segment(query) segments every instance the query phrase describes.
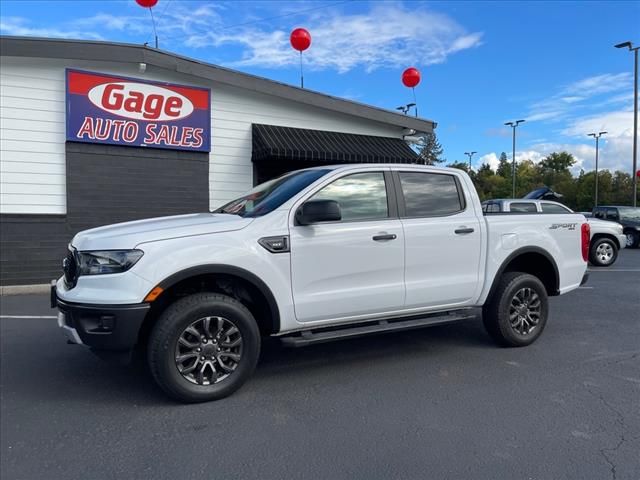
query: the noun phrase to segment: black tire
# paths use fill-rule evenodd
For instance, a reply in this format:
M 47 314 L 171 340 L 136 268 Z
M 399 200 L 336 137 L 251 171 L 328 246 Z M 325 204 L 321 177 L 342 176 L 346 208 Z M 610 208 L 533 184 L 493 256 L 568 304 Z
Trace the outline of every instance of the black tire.
M 212 293 L 198 293 L 183 298 L 170 305 L 160 316 L 151 333 L 148 344 L 148 361 L 151 372 L 158 385 L 171 397 L 182 402 L 193 403 L 221 399 L 235 392 L 252 374 L 259 358 L 261 337 L 256 321 L 250 312 L 242 303 L 228 296 Z M 224 326 L 219 328 L 218 333 L 229 342 L 231 337 L 224 337 L 223 327 L 235 326 L 238 330 L 233 335 L 240 338 L 239 347 L 235 347 L 235 351 L 240 353 L 237 362 L 226 359 L 236 367 L 229 373 L 220 366 L 221 358 L 216 356 L 226 354 L 207 350 L 207 360 L 197 354 L 187 353 L 195 358 L 195 363 L 203 368 L 194 367 L 198 372 L 205 371 L 211 378 L 207 382 L 202 375 L 195 379 L 190 379 L 179 370 L 178 363 L 179 348 L 187 348 L 178 340 L 188 338 L 199 344 L 200 352 L 203 342 L 207 343 L 206 348 L 213 348 L 214 339 L 198 340 L 196 336 L 190 337 L 186 329 L 208 318 L 216 325 L 208 324 L 208 331 L 214 331 L 221 317 Z M 223 347 L 223 340 L 219 339 L 218 347 Z M 215 369 L 227 376 L 215 374 Z M 190 350 L 195 353 L 196 346 Z M 215 332 L 210 335 L 214 338 Z
M 618 255 L 618 247 L 616 241 L 609 238 L 599 238 L 591 243 L 589 253 L 589 259 L 592 265 L 603 267 L 608 267 L 615 263 Z
M 488 333 L 499 345 L 509 347 L 520 347 L 530 345 L 541 335 L 547 323 L 548 311 L 548 297 L 545 287 L 537 277 L 521 272 L 506 272 L 500 279 L 495 291 L 483 308 L 483 323 Z M 524 326 L 522 331 L 518 331 L 512 324 L 510 320 L 510 313 L 517 294 L 522 298 L 522 290 L 528 289 L 535 294 L 535 298 L 539 299 L 538 313 L 530 318 L 526 315 L 531 311 L 522 312 L 528 321 L 537 316 L 537 322 L 530 331 L 524 333 Z M 517 316 L 514 322 L 521 322 Z M 533 310 L 534 303 L 532 299 L 531 304 Z M 520 303 L 530 303 L 526 301 Z
M 629 248 L 638 248 L 640 244 L 640 233 L 635 232 L 631 231 L 624 232 L 627 237 L 627 243 L 626 247 Z

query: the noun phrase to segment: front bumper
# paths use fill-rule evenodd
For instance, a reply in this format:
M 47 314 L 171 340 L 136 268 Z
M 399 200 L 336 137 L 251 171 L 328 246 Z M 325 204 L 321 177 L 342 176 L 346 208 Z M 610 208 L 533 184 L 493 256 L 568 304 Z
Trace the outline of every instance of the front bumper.
M 131 350 L 137 342 L 139 331 L 150 307 L 148 303 L 129 305 L 105 305 L 72 303 L 61 300 L 56 293 L 56 287 L 52 284 L 51 291 L 51 307 L 59 309 L 58 324 L 64 331 L 70 342 L 83 344 L 97 350 L 113 350 L 122 351 Z
M 627 240 L 626 234 L 619 234 L 621 235 L 616 235 L 617 240 L 620 247 L 620 249 L 626 248 L 626 244 Z

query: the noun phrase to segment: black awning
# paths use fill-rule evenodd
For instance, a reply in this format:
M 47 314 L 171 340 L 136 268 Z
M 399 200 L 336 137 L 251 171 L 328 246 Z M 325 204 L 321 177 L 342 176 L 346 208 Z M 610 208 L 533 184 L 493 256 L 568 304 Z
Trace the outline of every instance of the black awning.
M 418 156 L 401 138 L 394 138 L 295 128 L 258 124 L 253 124 L 252 133 L 252 161 L 257 163 L 278 160 L 288 160 L 329 163 L 414 163 Z

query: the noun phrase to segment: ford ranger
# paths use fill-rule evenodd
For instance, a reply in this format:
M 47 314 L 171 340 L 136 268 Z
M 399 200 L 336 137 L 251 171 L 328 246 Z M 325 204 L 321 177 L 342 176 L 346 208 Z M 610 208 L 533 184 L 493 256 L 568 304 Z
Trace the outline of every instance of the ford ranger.
M 129 356 L 136 346 L 144 349 L 153 378 L 166 393 L 180 401 L 195 402 L 223 398 L 238 389 L 251 375 L 259 358 L 262 336 L 276 336 L 289 345 L 300 346 L 355 336 L 421 327 L 475 317 L 480 306 L 486 331 L 502 346 L 517 347 L 529 345 L 542 334 L 548 319 L 548 297 L 568 293 L 586 281 L 590 226 L 580 214 L 483 216 L 481 202 L 469 177 L 462 170 L 414 165 L 359 164 L 302 169 L 267 182 L 210 213 L 193 214 L 135 221 L 91 229 L 75 235 L 63 264 L 64 275 L 52 285 L 52 306 L 58 307 L 58 323 L 72 343 L 82 344 L 103 355 Z

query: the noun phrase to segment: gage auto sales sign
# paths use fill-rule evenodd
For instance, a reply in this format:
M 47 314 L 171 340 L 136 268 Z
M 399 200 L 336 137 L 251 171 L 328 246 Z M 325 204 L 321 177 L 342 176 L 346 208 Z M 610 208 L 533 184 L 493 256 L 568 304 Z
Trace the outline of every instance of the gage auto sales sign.
M 210 152 L 210 89 L 155 82 L 67 69 L 66 74 L 66 89 L 67 141 L 197 151 Z

